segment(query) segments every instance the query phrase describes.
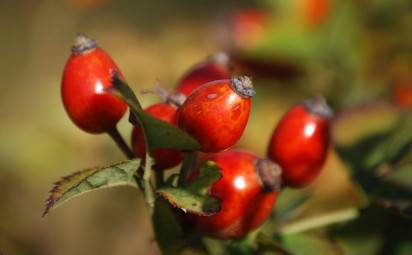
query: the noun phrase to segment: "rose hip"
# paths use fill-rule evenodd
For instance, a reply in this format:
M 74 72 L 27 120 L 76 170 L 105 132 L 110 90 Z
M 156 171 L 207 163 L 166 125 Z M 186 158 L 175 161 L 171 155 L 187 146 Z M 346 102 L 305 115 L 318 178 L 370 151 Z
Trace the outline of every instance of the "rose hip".
M 249 152 L 234 150 L 222 152 L 204 157 L 204 160 L 213 160 L 220 169 L 222 177 L 210 187 L 209 194 L 220 201 L 220 211 L 214 215 L 208 216 L 204 216 L 188 214 L 185 215 L 186 219 L 193 224 L 195 229 L 203 234 L 213 238 L 226 239 L 240 238 L 252 230 L 260 226 L 270 214 L 277 198 L 281 183 L 281 170 L 279 166 L 267 159 L 261 159 Z M 196 168 L 190 177 L 192 180 L 199 172 L 199 168 Z
M 325 162 L 330 142 L 330 120 L 332 116 L 332 111 L 322 97 L 309 99 L 291 108 L 281 119 L 273 133 L 268 150 L 268 157 L 281 166 L 283 171 L 282 177 L 284 184 L 293 187 L 302 187 L 312 182 L 320 172 Z
M 200 151 L 205 152 L 217 152 L 227 149 L 236 143 L 241 137 L 248 121 L 251 107 L 251 97 L 255 94 L 251 80 L 247 77 L 234 77 L 236 78 L 214 81 L 206 84 L 196 90 L 187 98 L 180 111 L 179 127 L 194 137 L 201 145 Z
M 112 86 L 111 81 L 112 74 L 117 73 L 123 80 L 123 77 L 118 67 L 106 52 L 97 46 L 95 41 L 81 34 L 79 34 L 72 49 L 72 53 L 67 62 L 64 70 L 61 87 L 61 92 L 64 106 L 71 120 L 80 128 L 89 133 L 100 133 L 107 132 L 114 128 L 119 120 L 121 119 L 127 109 L 127 105 L 119 99 L 107 92 L 107 89 Z

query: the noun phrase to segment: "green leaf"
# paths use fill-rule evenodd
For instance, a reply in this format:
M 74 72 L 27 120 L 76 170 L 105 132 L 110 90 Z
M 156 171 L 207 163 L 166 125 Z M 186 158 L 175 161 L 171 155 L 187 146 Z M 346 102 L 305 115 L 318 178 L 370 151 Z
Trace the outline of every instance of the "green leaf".
M 110 91 L 115 95 L 127 103 L 131 111 L 130 122 L 134 125 L 138 125 L 142 127 L 150 150 L 161 148 L 174 148 L 180 150 L 194 150 L 200 148 L 199 144 L 196 140 L 186 133 L 178 128 L 158 119 L 155 118 L 143 111 L 137 98 L 129 86 L 116 75 L 113 75 L 113 89 Z
M 374 168 L 380 164 L 386 162 L 390 163 L 394 163 L 398 161 L 405 155 L 409 152 L 412 146 L 412 122 L 411 118 L 406 118 L 401 121 L 395 128 L 391 130 L 390 135 L 385 139 L 380 142 L 367 156 L 364 162 L 366 168 Z
M 404 241 L 406 242 L 401 242 L 398 246 L 396 250 L 396 255 L 407 255 L 411 253 L 412 249 L 412 242 L 410 241 Z
M 185 212 L 189 212 L 197 215 L 206 216 L 212 215 L 218 212 L 220 209 L 219 201 L 216 199 L 211 197 L 198 194 L 192 191 L 181 188 L 165 188 L 158 190 L 159 194 L 168 201 L 174 206 L 181 209 Z
M 164 199 L 160 198 L 156 200 L 155 206 L 154 213 L 152 217 L 153 224 L 156 240 L 163 254 L 179 254 L 183 248 L 185 244 L 184 237 L 184 233 L 180 223 L 179 224 L 178 219 L 173 211 L 173 209 Z
M 257 249 L 257 242 L 258 242 L 257 238 L 259 234 L 260 230 L 259 228 L 250 232 L 245 236 L 239 239 L 234 240 L 228 244 L 226 250 L 228 251 L 224 254 L 233 255 L 243 255 L 256 254 L 257 252 L 256 247 Z
M 344 254 L 351 255 L 378 254 L 380 246 L 381 240 L 377 234 L 370 233 L 369 235 L 365 234 L 359 235 L 355 234 L 350 236 L 349 235 L 344 238 L 339 238 L 338 241 L 344 252 Z
M 61 178 L 62 179 L 54 183 L 54 187 L 50 191 L 50 195 L 46 201 L 46 207 L 43 216 L 47 215 L 50 210 L 56 208 L 71 199 L 85 193 L 99 189 L 112 187 L 115 186 L 128 185 L 133 187 L 137 187 L 135 177 L 135 173 L 140 164 L 140 159 L 135 159 L 118 163 L 103 167 L 86 169 Z
M 339 113 L 334 121 L 333 129 L 333 137 L 334 143 L 338 146 L 347 148 L 368 137 L 378 134 L 386 133 L 395 127 L 400 118 L 398 111 L 389 105 L 385 104 L 373 103 L 375 104 L 358 105 L 352 106 Z
M 223 242 L 220 240 L 203 237 L 202 240 L 208 255 L 221 255 L 225 254 L 226 255 L 226 247 L 227 243 Z
M 385 133 L 374 134 L 367 136 L 353 144 L 349 146 L 336 146 L 336 150 L 340 156 L 350 168 L 351 172 L 359 179 L 356 175 L 360 175 L 367 171 L 372 172 L 375 168 L 365 168 L 366 164 L 364 162 L 370 152 L 380 144 L 382 140 L 387 139 L 385 138 L 389 136 L 388 132 L 383 132 Z
M 370 201 L 374 204 L 384 208 L 393 210 L 402 214 L 412 214 L 412 202 L 411 204 L 412 192 L 410 186 L 404 184 L 408 180 L 404 175 L 405 179 L 401 181 L 402 175 L 409 174 L 400 172 L 398 178 L 395 173 L 393 177 L 389 174 L 385 177 L 379 175 L 376 169 L 366 169 L 362 164 L 356 163 L 356 161 L 351 160 L 347 162 L 353 169 L 352 173 L 354 178 L 360 185 Z M 361 163 L 361 158 L 359 160 Z
M 291 255 L 291 253 L 286 250 L 276 239 L 276 241 L 268 236 L 262 233 L 258 233 L 258 234 L 256 238 L 256 242 L 258 246 L 258 249 L 257 254 L 272 254 L 287 255 Z
M 200 169 L 198 178 L 187 186 L 187 189 L 196 193 L 202 194 L 205 195 L 212 184 L 220 179 L 221 177 L 220 169 L 214 161 L 209 160 L 202 163 Z
M 172 148 L 180 150 L 192 150 L 199 149 L 200 147 L 199 143 L 193 138 L 189 135 L 180 129 L 143 112 L 134 112 L 140 120 L 147 138 L 148 140 L 150 150 L 161 148 Z
M 227 254 L 230 255 L 247 255 L 254 254 L 254 252 L 253 248 L 249 243 L 245 243 L 239 240 L 236 240 L 234 241 L 228 245 L 227 250 Z
M 338 228 L 331 229 L 330 233 L 332 238 L 341 246 L 344 252 L 343 254 L 354 255 L 375 254 L 379 254 L 382 246 L 384 237 L 381 233 L 385 233 L 385 224 L 394 224 L 385 220 L 387 216 L 383 211 L 373 207 L 369 207 L 362 211 L 360 217 L 353 221 L 345 223 Z M 396 229 L 395 225 L 393 229 Z
M 166 255 L 188 254 L 197 254 L 201 255 L 206 254 L 205 247 L 198 235 L 189 235 L 185 234 L 182 225 L 180 214 L 180 212 L 174 209 L 166 200 L 160 197 L 156 200 L 154 212 L 152 219 L 156 240 L 162 253 Z
M 112 93 L 116 96 L 124 100 L 131 110 L 131 111 L 136 112 L 143 112 L 141 105 L 136 96 L 130 87 L 121 79 L 117 73 L 114 73 L 112 82 L 113 84 L 113 89 L 112 89 L 108 91 Z
M 275 216 L 277 221 L 284 221 L 293 217 L 301 212 L 303 208 L 303 206 L 308 200 L 311 196 L 311 192 L 308 192 L 308 190 L 299 190 L 295 189 L 285 188 L 280 194 L 276 204 Z
M 400 186 L 411 189 L 412 191 L 412 162 L 408 164 L 404 165 L 392 171 L 384 178 L 388 181 Z
M 341 225 L 331 230 L 329 233 L 332 239 L 336 241 L 342 248 L 344 252 L 343 254 L 353 255 L 376 254 L 397 254 L 396 252 L 405 241 L 411 243 L 412 238 L 411 227 L 412 227 L 410 218 L 404 217 L 397 217 L 397 215 L 378 207 L 371 206 L 362 210 L 360 217 L 353 221 Z
M 295 255 L 314 255 L 312 254 L 321 255 L 331 255 L 335 254 L 338 255 L 342 254 L 340 250 L 328 240 L 324 239 L 314 236 L 306 234 L 294 234 L 292 235 L 287 235 L 283 236 L 283 243 L 286 249 L 290 252 Z
M 181 187 L 177 188 L 171 187 L 159 189 L 158 193 L 172 204 L 172 205 L 185 211 L 199 215 L 211 215 L 219 211 L 220 208 L 218 200 L 207 195 L 209 187 L 215 182 L 221 178 L 220 170 L 214 161 L 206 161 L 202 163 L 199 172 L 199 176 L 186 187 L 185 188 Z
M 393 210 L 395 212 L 402 214 L 412 214 L 412 205 L 411 201 L 412 195 L 412 190 L 410 184 L 410 170 L 403 170 L 399 172 L 394 167 L 400 163 L 411 153 L 412 143 L 412 117 L 404 114 L 396 126 L 380 134 L 376 134 L 365 138 L 357 143 L 345 148 L 337 148 L 340 154 L 352 169 L 353 176 L 361 185 L 371 202 L 380 207 Z

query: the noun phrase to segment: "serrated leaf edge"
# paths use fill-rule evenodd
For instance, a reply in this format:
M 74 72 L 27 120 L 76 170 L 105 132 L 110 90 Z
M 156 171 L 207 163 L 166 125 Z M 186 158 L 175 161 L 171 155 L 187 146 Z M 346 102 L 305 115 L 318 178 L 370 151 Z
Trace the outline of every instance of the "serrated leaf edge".
M 58 203 L 63 195 L 78 187 L 82 182 L 100 170 L 102 170 L 113 167 L 135 160 L 135 159 L 131 160 L 127 160 L 111 164 L 107 166 L 101 167 L 94 167 L 78 171 L 62 177 L 57 181 L 52 184 L 54 185 L 48 192 L 49 196 L 45 201 L 45 209 L 42 214 L 42 219 L 53 209 L 60 207 L 63 203 Z M 86 175 L 75 184 L 54 198 L 54 195 L 58 192 L 60 192 L 59 188 L 63 185 L 67 183 L 72 179 L 77 176 L 87 172 L 91 172 Z M 114 184 L 104 185 L 103 186 L 86 191 L 81 194 L 84 194 L 105 188 L 109 188 L 119 186 L 127 186 L 136 187 L 136 185 L 132 185 L 127 183 L 118 183 Z M 80 195 L 78 194 L 68 198 L 63 202 L 71 201 L 70 200 Z

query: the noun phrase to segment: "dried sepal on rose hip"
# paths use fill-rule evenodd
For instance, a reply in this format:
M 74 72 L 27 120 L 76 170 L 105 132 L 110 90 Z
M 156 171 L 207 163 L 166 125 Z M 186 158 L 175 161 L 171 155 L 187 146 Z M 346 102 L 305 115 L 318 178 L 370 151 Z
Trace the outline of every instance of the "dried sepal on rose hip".
M 208 57 L 206 60 L 195 65 L 186 72 L 177 84 L 176 91 L 181 93 L 186 96 L 188 96 L 196 89 L 206 83 L 217 80 L 226 79 L 230 79 L 231 75 L 231 68 L 230 59 L 229 55 L 223 52 L 218 52 Z
M 112 95 L 106 90 L 112 86 L 111 80 L 113 73 L 117 73 L 122 79 L 124 79 L 118 67 L 107 53 L 102 49 L 97 46 L 96 41 L 82 34 L 79 33 L 72 48 L 72 52 L 66 63 L 61 84 L 61 93 L 64 106 L 70 118 L 78 127 L 87 132 L 92 133 L 100 133 L 107 132 L 113 129 L 125 113 L 127 106 L 124 102 Z
M 222 177 L 211 186 L 209 190 L 209 195 L 216 198 L 220 201 L 220 211 L 210 216 L 193 215 L 189 213 L 184 216 L 187 222 L 198 232 L 209 237 L 220 239 L 233 239 L 242 237 L 262 224 L 270 214 L 275 204 L 281 184 L 281 170 L 278 165 L 267 159 L 262 159 L 250 152 L 237 150 L 230 150 L 205 156 L 201 160 L 213 160 L 219 168 Z M 194 179 L 199 173 L 199 165 L 191 173 L 189 177 L 189 182 Z
M 295 187 L 302 187 L 311 183 L 319 174 L 325 162 L 331 139 L 331 120 L 333 113 L 331 109 L 322 97 L 317 97 L 306 100 L 292 107 L 282 118 L 276 127 L 271 138 L 268 153 L 268 158 L 279 164 L 282 168 L 283 172 L 282 177 L 284 185 Z
M 153 168 L 157 170 L 163 170 L 171 168 L 178 165 L 183 159 L 183 154 L 180 150 L 165 148 L 158 149 L 154 149 L 151 154 L 154 159 L 155 163 Z M 166 122 L 172 125 L 177 126 L 178 114 L 178 110 L 177 106 L 171 103 L 166 102 L 162 103 L 157 103 L 150 106 L 143 111 L 158 119 Z M 133 151 L 136 156 L 140 158 L 144 158 L 146 152 L 146 148 L 145 144 L 144 135 L 141 127 L 135 126 L 132 132 L 132 145 Z
M 251 99 L 255 92 L 250 78 L 244 76 L 229 79 L 219 80 L 207 83 L 196 90 L 187 98 L 180 110 L 179 123 L 179 127 L 194 137 L 200 143 L 202 152 L 218 152 L 229 148 L 235 144 L 240 138 L 243 133 L 248 121 L 251 108 Z

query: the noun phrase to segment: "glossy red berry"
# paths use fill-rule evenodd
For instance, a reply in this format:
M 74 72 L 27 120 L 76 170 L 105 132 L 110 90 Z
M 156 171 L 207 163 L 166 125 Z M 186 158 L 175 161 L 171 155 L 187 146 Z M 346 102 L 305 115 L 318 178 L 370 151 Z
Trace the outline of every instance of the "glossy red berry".
M 183 159 L 183 153 L 177 150 L 173 149 L 166 149 L 160 148 L 152 151 L 152 155 L 155 161 L 154 169 L 158 170 L 162 170 L 171 168 L 179 164 Z M 178 114 L 177 107 L 171 104 L 167 103 L 157 103 L 145 109 L 145 112 L 160 120 L 164 121 L 172 125 L 177 126 Z M 132 133 L 132 147 L 136 157 L 144 158 L 146 151 L 144 137 L 141 127 L 134 126 Z
M 225 79 L 229 79 L 231 77 L 230 64 L 229 56 L 222 52 L 214 54 L 205 61 L 197 64 L 187 71 L 181 79 L 176 87 L 176 91 L 188 96 L 196 89 L 202 85 L 209 82 L 217 80 Z
M 202 152 L 217 152 L 227 149 L 236 143 L 240 138 L 246 126 L 249 117 L 251 106 L 251 97 L 255 94 L 251 80 L 247 77 L 236 77 L 231 79 L 220 80 L 208 83 L 199 88 L 188 97 L 180 110 L 179 127 L 191 135 L 200 143 Z
M 327 154 L 330 142 L 330 120 L 332 116 L 332 112 L 322 97 L 317 97 L 308 100 L 291 108 L 282 118 L 275 129 L 270 142 L 268 153 L 269 158 L 280 165 L 283 171 L 282 176 L 283 180 L 283 184 L 293 187 L 301 187 L 311 183 L 320 172 L 324 164 Z
M 214 215 L 208 216 L 203 216 L 188 214 L 186 216 L 189 222 L 193 223 L 196 230 L 203 234 L 214 238 L 223 239 L 228 239 L 239 238 L 261 225 L 271 213 L 280 189 L 281 173 L 280 167 L 269 160 L 257 158 L 254 154 L 243 151 L 230 150 L 223 152 L 209 155 L 204 159 L 215 161 L 221 172 L 222 177 L 210 187 L 209 194 L 220 201 L 220 211 Z M 198 174 L 199 167 L 192 172 L 192 176 Z
M 76 38 L 76 42 L 72 48 L 72 53 L 65 66 L 62 80 L 61 91 L 63 101 L 66 111 L 73 122 L 80 128 L 89 133 L 100 133 L 107 132 L 115 127 L 118 121 L 122 118 L 127 108 L 126 104 L 106 91 L 106 90 L 112 86 L 111 79 L 113 73 L 117 73 L 123 78 L 119 69 L 108 54 L 103 50 L 97 46 L 95 41 L 81 34 Z

